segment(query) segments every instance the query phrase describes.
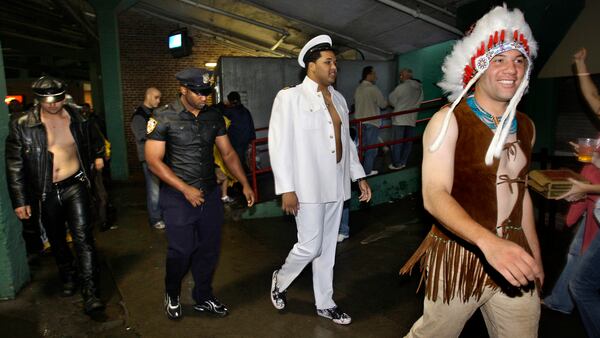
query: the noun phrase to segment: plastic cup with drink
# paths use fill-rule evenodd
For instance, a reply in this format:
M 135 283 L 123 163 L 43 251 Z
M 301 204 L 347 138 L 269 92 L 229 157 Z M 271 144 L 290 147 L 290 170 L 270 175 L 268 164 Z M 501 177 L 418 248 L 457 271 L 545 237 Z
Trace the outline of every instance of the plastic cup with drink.
M 578 138 L 578 145 L 577 149 L 578 161 L 586 163 L 592 162 L 593 153 L 595 152 L 598 146 L 598 139 L 588 138 Z

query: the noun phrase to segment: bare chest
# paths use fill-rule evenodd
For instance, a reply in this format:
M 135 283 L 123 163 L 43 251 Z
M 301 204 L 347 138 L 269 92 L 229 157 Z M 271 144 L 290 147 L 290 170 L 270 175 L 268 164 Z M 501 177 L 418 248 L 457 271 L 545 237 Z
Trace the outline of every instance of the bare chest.
M 73 148 L 75 144 L 75 141 L 70 129 L 70 118 L 54 118 L 48 119 L 42 118 L 42 122 L 43 122 L 46 129 L 47 137 L 47 141 L 49 150 L 57 148 L 62 148 L 64 149 Z

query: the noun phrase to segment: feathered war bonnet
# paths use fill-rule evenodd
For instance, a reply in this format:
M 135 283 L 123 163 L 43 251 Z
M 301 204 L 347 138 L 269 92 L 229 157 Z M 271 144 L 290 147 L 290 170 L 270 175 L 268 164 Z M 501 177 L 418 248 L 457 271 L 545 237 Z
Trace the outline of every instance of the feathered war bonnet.
M 485 159 L 486 166 L 492 165 L 494 157 L 499 158 L 516 113 L 516 108 L 528 86 L 533 60 L 537 54 L 537 44 L 533 37 L 530 27 L 526 22 L 522 12 L 517 9 L 510 11 L 505 5 L 496 7 L 479 19 L 470 34 L 455 44 L 452 51 L 445 59 L 442 69 L 445 77 L 437 84 L 448 94 L 448 99 L 453 102 L 446 114 L 441 128 L 436 138 L 429 148 L 432 152 L 437 150 L 441 145 L 446 135 L 451 115 L 458 104 L 465 95 L 487 69 L 493 57 L 510 50 L 518 50 L 527 60 L 527 68 L 522 81 L 508 105 L 497 127 L 493 138 L 488 148 Z

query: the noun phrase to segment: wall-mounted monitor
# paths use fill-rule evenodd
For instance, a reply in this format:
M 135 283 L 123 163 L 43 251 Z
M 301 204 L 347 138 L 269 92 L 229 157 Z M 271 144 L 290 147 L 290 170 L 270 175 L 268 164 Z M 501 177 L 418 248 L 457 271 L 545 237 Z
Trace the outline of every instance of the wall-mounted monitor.
M 177 48 L 182 47 L 182 38 L 183 34 L 180 32 L 177 33 L 169 36 L 169 49 L 173 49 Z
M 169 35 L 168 38 L 168 46 L 171 53 L 173 57 L 177 58 L 187 56 L 192 53 L 193 40 L 188 35 L 187 28 L 183 28 L 172 31 Z

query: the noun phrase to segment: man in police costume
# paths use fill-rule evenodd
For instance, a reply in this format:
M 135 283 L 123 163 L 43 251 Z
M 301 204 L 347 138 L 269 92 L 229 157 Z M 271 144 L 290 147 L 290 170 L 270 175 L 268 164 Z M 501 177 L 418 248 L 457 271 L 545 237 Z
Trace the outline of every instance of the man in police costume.
M 313 284 L 317 314 L 341 325 L 351 324 L 351 317 L 336 306 L 333 300 L 333 270 L 339 225 L 344 201 L 350 198 L 350 179 L 358 180 L 361 193 L 358 200 L 368 202 L 371 197 L 370 187 L 364 179 L 365 173 L 359 161 L 356 149 L 349 135 L 348 107 L 343 96 L 332 87 L 337 75 L 336 59 L 330 36 L 322 35 L 311 39 L 303 48 L 298 58 L 299 65 L 307 70 L 307 75 L 301 84 L 292 88 L 281 90 L 274 99 L 269 128 L 269 152 L 275 180 L 276 193 L 282 196 L 282 210 L 295 216 L 298 234 L 298 241 L 289 253 L 284 265 L 272 274 L 271 300 L 276 309 L 283 310 L 286 305 L 286 290 L 308 263 L 312 262 Z
M 22 220 L 34 219 L 40 217 L 51 245 L 63 285 L 62 296 L 73 296 L 77 290 L 77 268 L 79 272 L 79 280 L 84 301 L 84 310 L 88 315 L 103 310 L 106 305 L 98 298 L 99 288 L 99 269 L 90 217 L 90 171 L 93 164 L 98 171 L 104 166 L 104 145 L 95 128 L 81 115 L 78 107 L 66 103 L 66 85 L 60 80 L 45 75 L 31 84 L 38 103 L 33 108 L 19 117 L 12 120 L 6 143 L 7 182 L 12 203 L 17 217 Z M 65 222 L 69 228 L 78 260 L 76 264 L 65 238 L 66 234 Z M 35 227 L 40 223 L 33 221 Z
M 213 91 L 210 72 L 204 69 L 190 68 L 177 73 L 176 77 L 180 84 L 180 95 L 175 101 L 154 111 L 154 117 L 149 119 L 147 127 L 148 139 L 145 146 L 145 156 L 150 170 L 162 180 L 160 192 L 159 204 L 163 212 L 168 243 L 165 284 L 166 284 L 165 311 L 168 317 L 174 320 L 182 318 L 182 310 L 179 298 L 182 279 L 191 267 L 195 283 L 192 296 L 196 303 L 193 307 L 196 311 L 224 316 L 228 314 L 228 310 L 212 293 L 212 280 L 220 251 L 221 233 L 221 226 L 223 222 L 223 205 L 217 188 L 214 165 L 213 150 L 215 143 L 222 156 L 224 161 L 230 171 L 240 182 L 249 207 L 254 204 L 254 194 L 247 180 L 239 159 L 229 141 L 226 132 L 224 120 L 219 111 L 206 105 L 206 100 Z

